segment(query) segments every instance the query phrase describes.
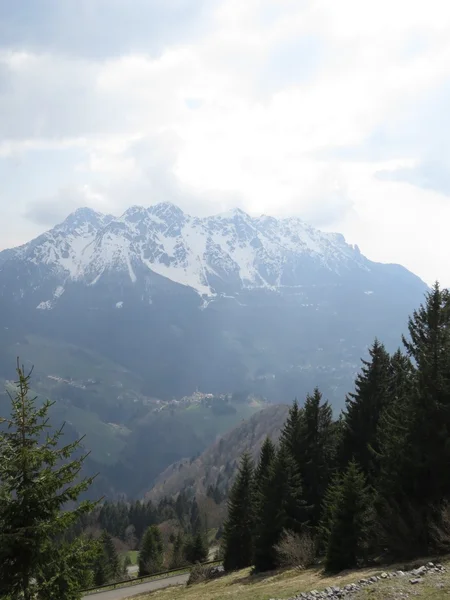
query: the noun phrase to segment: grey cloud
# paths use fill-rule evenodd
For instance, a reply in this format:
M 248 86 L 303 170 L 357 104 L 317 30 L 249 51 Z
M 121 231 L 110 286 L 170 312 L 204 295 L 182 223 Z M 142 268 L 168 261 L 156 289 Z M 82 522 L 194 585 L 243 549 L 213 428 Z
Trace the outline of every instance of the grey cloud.
M 28 203 L 23 214 L 23 217 L 37 225 L 44 226 L 53 226 L 62 221 L 73 211 L 88 204 L 92 205 L 92 201 L 88 199 L 82 189 L 78 188 L 65 188 L 59 190 L 54 197 L 44 198 Z
M 4 48 L 62 53 L 99 59 L 131 52 L 159 53 L 166 45 L 173 43 L 182 43 L 199 35 L 206 29 L 212 12 L 219 0 L 28 0 L 0 2 L 0 46 Z
M 406 182 L 421 188 L 437 191 L 450 197 L 450 167 L 441 162 L 433 161 L 431 162 L 423 162 L 416 166 L 411 168 L 401 168 L 393 170 L 384 170 L 376 172 L 376 177 L 381 180 L 390 181 Z

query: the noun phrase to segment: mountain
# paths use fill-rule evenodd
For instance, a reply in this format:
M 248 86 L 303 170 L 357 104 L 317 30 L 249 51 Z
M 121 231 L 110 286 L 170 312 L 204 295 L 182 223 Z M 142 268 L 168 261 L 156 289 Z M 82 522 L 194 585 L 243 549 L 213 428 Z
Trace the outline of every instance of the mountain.
M 170 203 L 160 203 L 147 208 L 133 206 L 118 218 L 85 208 L 77 210 L 61 224 L 27 244 L 0 253 L 0 344 L 9 348 L 28 335 L 93 351 L 136 375 L 142 395 L 163 398 L 179 397 L 199 389 L 212 392 L 252 391 L 276 400 L 288 401 L 320 384 L 336 406 L 341 405 L 363 353 L 376 335 L 390 347 L 397 345 L 409 314 L 420 302 L 427 287 L 420 279 L 399 265 L 384 265 L 370 261 L 340 235 L 320 232 L 296 218 L 251 217 L 239 209 L 206 218 L 192 217 Z M 0 350 L 0 375 L 3 364 Z
M 198 496 L 205 495 L 210 487 L 216 488 L 225 496 L 243 452 L 249 451 L 256 462 L 263 442 L 268 435 L 273 441 L 277 441 L 283 425 L 288 415 L 289 406 L 285 405 L 273 405 L 258 412 L 222 436 L 194 460 L 190 459 L 181 460 L 171 465 L 157 477 L 151 489 L 146 495 L 147 499 L 157 502 L 164 497 L 173 497 L 183 490 L 190 496 Z

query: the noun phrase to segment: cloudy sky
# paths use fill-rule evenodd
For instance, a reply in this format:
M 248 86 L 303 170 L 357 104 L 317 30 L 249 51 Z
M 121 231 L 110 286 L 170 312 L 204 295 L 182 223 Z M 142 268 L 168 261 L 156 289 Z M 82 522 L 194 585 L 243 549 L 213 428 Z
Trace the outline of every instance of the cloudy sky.
M 154 0 L 0 0 L 0 249 L 22 243 L 58 222 L 80 205 L 118 214 L 131 205 L 171 200 L 192 214 L 209 214 L 238 206 L 253 214 L 298 215 L 319 228 L 341 232 L 371 259 L 404 264 L 430 283 L 437 279 L 450 286 L 450 2 L 444 0 Z

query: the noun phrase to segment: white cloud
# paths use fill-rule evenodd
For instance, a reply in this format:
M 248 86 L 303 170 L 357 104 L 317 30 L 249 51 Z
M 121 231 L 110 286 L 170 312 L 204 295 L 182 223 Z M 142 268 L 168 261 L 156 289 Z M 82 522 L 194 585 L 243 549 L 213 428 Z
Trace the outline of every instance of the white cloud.
M 82 198 L 117 213 L 129 204 L 171 200 L 194 212 L 215 212 L 236 203 L 253 213 L 298 214 L 323 228 L 340 230 L 373 259 L 402 263 L 430 282 L 436 278 L 450 284 L 444 258 L 450 251 L 443 222 L 449 215 L 449 201 L 439 192 L 439 177 L 424 189 L 405 182 L 381 180 L 377 175 L 381 170 L 404 173 L 418 164 L 435 162 L 450 151 L 445 125 L 450 74 L 450 6 L 440 0 L 419 1 L 301 0 L 221 0 L 199 30 L 195 25 L 178 37 L 159 37 L 158 53 L 141 45 L 141 33 L 136 28 L 136 45 L 130 30 L 115 56 L 112 48 L 94 56 L 75 48 L 73 40 L 69 53 L 53 40 L 18 49 L 15 43 L 0 54 L 0 157 L 77 148 L 77 159 L 59 169 L 58 183 L 50 191 L 55 164 L 42 164 L 46 176 L 30 186 L 16 207 L 35 219 L 49 220 L 53 205 L 69 209 Z M 7 189 L 0 193 L 0 214 L 9 198 Z M 427 170 L 428 178 L 439 171 Z

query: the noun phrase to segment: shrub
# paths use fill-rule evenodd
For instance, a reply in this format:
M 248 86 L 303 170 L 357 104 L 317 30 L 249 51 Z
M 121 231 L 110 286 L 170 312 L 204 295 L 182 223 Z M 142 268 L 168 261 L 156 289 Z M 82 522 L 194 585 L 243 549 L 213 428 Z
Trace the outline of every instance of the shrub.
M 224 574 L 224 570 L 222 566 L 216 566 L 196 564 L 192 569 L 187 583 L 188 587 L 190 585 L 196 584 L 222 576 Z
M 297 534 L 291 531 L 284 531 L 281 540 L 275 547 L 278 564 L 283 567 L 293 566 L 303 568 L 307 568 L 315 563 L 316 552 L 316 543 L 313 537 L 309 533 Z

